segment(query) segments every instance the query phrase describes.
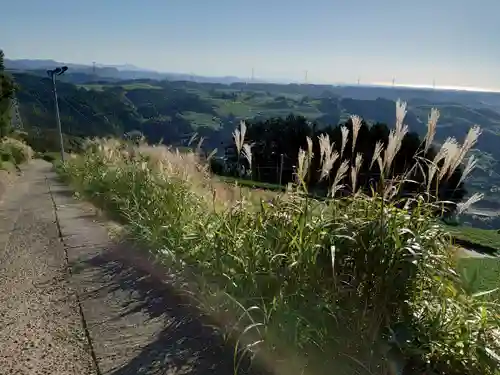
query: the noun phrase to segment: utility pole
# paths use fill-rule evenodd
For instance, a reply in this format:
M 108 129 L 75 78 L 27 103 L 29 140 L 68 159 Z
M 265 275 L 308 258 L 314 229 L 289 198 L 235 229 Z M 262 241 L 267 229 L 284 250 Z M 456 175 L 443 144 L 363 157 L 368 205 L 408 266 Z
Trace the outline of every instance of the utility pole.
M 392 81 L 392 86 L 394 89 L 395 83 L 395 78 L 393 78 Z
M 60 115 L 58 101 L 56 86 L 56 77 L 61 75 L 68 70 L 68 66 L 61 66 L 63 67 L 58 67 L 52 70 L 47 71 L 48 76 L 50 77 L 52 81 L 54 97 L 56 114 L 56 118 L 58 129 L 60 144 L 61 159 L 64 163 L 64 149 L 62 132 L 61 125 Z
M 306 69 L 305 74 L 305 84 L 308 84 L 308 72 Z
M 280 162 L 279 179 L 279 184 L 281 187 L 282 181 L 282 177 L 284 161 L 284 156 L 282 152 L 280 155 Z

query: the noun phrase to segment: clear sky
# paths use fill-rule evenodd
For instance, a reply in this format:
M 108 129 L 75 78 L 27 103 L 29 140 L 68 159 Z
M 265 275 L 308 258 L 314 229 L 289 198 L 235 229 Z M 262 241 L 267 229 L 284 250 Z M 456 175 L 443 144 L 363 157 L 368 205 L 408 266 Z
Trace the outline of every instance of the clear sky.
M 248 78 L 254 66 L 256 78 L 284 78 L 302 80 L 307 69 L 309 82 L 356 82 L 359 76 L 362 83 L 390 82 L 394 76 L 397 83 L 432 85 L 434 77 L 438 86 L 469 86 L 500 89 L 500 0 L 214 0 L 14 0 L 1 3 L 0 46 L 9 58 L 42 58 L 74 63 L 129 64 L 161 71 L 193 73 L 201 75 L 235 75 Z

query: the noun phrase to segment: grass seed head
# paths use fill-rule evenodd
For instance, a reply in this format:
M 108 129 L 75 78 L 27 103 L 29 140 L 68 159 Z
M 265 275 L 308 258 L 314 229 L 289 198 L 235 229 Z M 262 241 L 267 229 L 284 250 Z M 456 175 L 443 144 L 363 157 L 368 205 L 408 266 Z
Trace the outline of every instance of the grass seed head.
M 449 178 L 462 162 L 465 157 L 468 153 L 475 145 L 479 136 L 482 132 L 479 126 L 476 125 L 470 128 L 462 146 L 458 149 L 454 156 L 454 158 L 450 161 L 450 165 L 448 171 L 448 176 Z
M 321 180 L 327 177 L 330 173 L 332 169 L 334 164 L 339 157 L 339 153 L 335 150 L 331 150 L 326 156 L 321 166 L 321 173 L 320 178 Z
M 252 146 L 247 143 L 244 143 L 242 149 L 242 153 L 249 165 L 250 171 L 252 167 L 252 153 L 251 148 Z
M 381 153 L 383 149 L 383 144 L 381 141 L 377 141 L 375 146 L 373 155 L 371 161 L 370 165 L 370 169 L 371 169 L 375 161 L 380 158 Z M 382 168 L 381 170 L 381 174 L 383 172 Z
M 407 103 L 398 99 L 396 102 L 396 127 L 395 125 L 396 130 L 401 130 L 401 129 L 403 125 L 404 119 L 407 113 Z
M 427 124 L 427 132 L 425 138 L 425 144 L 424 153 L 428 153 L 427 152 L 432 144 L 433 141 L 436 133 L 437 123 L 439 119 L 440 114 L 438 110 L 436 108 L 432 108 L 430 113 L 429 116 Z
M 359 174 L 360 169 L 363 162 L 363 155 L 359 152 L 356 156 L 354 166 L 351 166 L 351 175 L 352 189 L 353 193 L 356 193 L 357 183 L 357 178 Z
M 457 186 L 461 184 L 467 177 L 472 171 L 475 167 L 477 163 L 478 160 L 477 159 L 476 160 L 474 155 L 471 155 L 468 159 L 462 174 L 459 181 L 458 180 Z
M 342 159 L 344 151 L 344 150 L 346 146 L 348 139 L 349 134 L 349 130 L 346 126 L 342 125 L 340 129 L 341 131 L 341 149 L 340 156 Z
M 343 160 L 338 169 L 331 188 L 331 196 L 334 197 L 336 192 L 341 188 L 343 187 L 339 185 L 340 181 L 344 179 L 349 168 L 349 161 L 347 160 Z
M 320 162 L 323 163 L 325 159 L 326 155 L 330 153 L 330 144 L 329 135 L 323 133 L 318 136 L 318 141 L 320 149 Z
M 362 124 L 362 118 L 356 115 L 352 115 L 351 118 L 353 130 L 352 131 L 352 154 L 354 154 L 354 152 L 356 144 L 358 134 Z
M 471 206 L 484 198 L 484 194 L 482 193 L 474 193 L 466 202 L 462 202 L 457 204 L 457 215 L 460 215 L 468 210 Z
M 240 155 L 244 142 L 246 133 L 246 124 L 243 120 L 240 123 L 240 129 L 235 129 L 233 132 L 233 138 L 235 145 L 237 149 L 238 155 Z
M 307 145 L 307 154 L 309 161 L 309 165 L 314 155 L 313 152 L 313 144 L 312 139 L 308 136 L 306 137 Z
M 296 172 L 298 181 L 296 182 L 300 185 L 304 180 L 307 172 L 308 166 L 308 161 L 306 156 L 306 152 L 301 148 L 299 148 L 298 157 L 297 170 Z

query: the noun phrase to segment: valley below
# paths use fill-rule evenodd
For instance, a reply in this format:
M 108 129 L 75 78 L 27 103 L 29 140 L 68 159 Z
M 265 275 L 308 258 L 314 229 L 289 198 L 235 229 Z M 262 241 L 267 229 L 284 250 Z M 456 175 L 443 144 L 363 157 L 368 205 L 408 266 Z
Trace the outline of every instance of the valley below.
M 438 145 L 451 136 L 462 142 L 469 128 L 476 124 L 481 127 L 482 133 L 472 153 L 477 161 L 476 168 L 466 181 L 465 186 L 468 194 L 482 193 L 485 197 L 460 219 L 461 224 L 486 229 L 500 228 L 500 201 L 498 193 L 500 186 L 500 150 L 498 146 L 500 139 L 500 97 L 499 93 L 367 86 L 342 86 L 298 84 L 246 83 L 242 82 L 220 83 L 142 79 L 126 79 L 97 77 L 84 73 L 74 73 L 61 77 L 58 87 L 62 126 L 66 147 L 70 151 L 79 148 L 83 138 L 115 136 L 121 137 L 125 134 L 141 134 L 151 143 L 162 143 L 175 146 L 185 146 L 194 133 L 204 138 L 202 146 L 207 153 L 217 148 L 217 154 L 221 159 L 232 142 L 232 133 L 241 120 L 257 122 L 276 118 L 303 117 L 318 129 L 343 123 L 352 115 L 358 115 L 369 125 L 382 123 L 390 127 L 394 126 L 394 103 L 398 98 L 407 102 L 407 114 L 405 120 L 411 131 L 423 136 L 427 129 L 426 125 L 431 108 L 438 108 L 440 115 L 435 141 Z M 28 144 L 42 152 L 55 152 L 58 148 L 51 81 L 38 70 L 15 73 L 14 78 L 19 87 L 17 96 L 24 129 L 28 134 Z M 292 160 L 297 155 L 284 155 Z

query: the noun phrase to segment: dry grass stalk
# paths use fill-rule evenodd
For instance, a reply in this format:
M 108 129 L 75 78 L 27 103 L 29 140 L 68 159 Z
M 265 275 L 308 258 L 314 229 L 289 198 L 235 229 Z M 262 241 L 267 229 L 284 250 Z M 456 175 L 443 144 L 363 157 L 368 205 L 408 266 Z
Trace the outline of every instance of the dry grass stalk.
M 306 137 L 307 147 L 307 155 L 310 163 L 313 157 L 313 144 L 312 139 L 308 136 Z
M 460 215 L 465 212 L 474 204 L 483 199 L 484 195 L 483 193 L 475 193 L 465 202 L 457 204 L 457 215 Z
M 195 141 L 198 135 L 196 132 L 190 137 L 190 138 L 187 145 L 188 145 L 188 147 Z
M 200 138 L 195 150 L 196 154 L 200 154 L 201 152 L 201 147 L 205 139 L 206 138 L 202 137 Z
M 432 107 L 429 117 L 427 125 L 427 133 L 425 137 L 425 141 L 424 154 L 428 151 L 434 139 L 439 118 L 440 114 L 438 110 Z
M 406 115 L 407 111 L 406 109 L 407 107 L 407 103 L 398 99 L 396 102 L 396 127 L 395 125 L 396 132 L 401 132 L 403 125 L 404 119 Z
M 342 185 L 338 185 L 340 181 L 344 179 L 348 170 L 349 170 L 349 161 L 347 160 L 343 160 L 337 171 L 334 181 L 331 187 L 331 196 L 334 197 L 337 191 L 343 187 Z
M 363 155 L 359 152 L 356 156 L 354 166 L 351 166 L 351 175 L 352 189 L 353 193 L 356 193 L 357 189 L 357 178 L 359 174 L 360 169 L 363 162 Z
M 431 184 L 433 180 L 434 176 L 438 169 L 438 163 L 442 160 L 446 158 L 447 152 L 447 147 L 445 147 L 446 142 L 445 142 L 436 155 L 433 160 L 429 162 L 428 172 L 427 177 L 427 194 L 431 193 L 430 192 Z M 438 182 L 439 180 L 440 179 L 438 175 Z
M 320 149 L 320 163 L 324 163 L 327 153 L 331 151 L 330 144 L 329 135 L 327 134 L 320 134 L 318 137 L 318 141 Z
M 470 128 L 462 146 L 460 147 L 455 156 L 451 162 L 448 172 L 448 177 L 452 176 L 451 175 L 462 162 L 467 153 L 468 153 L 477 142 L 478 138 L 482 132 L 479 126 L 476 125 Z
M 297 182 L 299 185 L 304 181 L 308 166 L 308 160 L 307 162 L 306 152 L 301 148 L 299 148 L 298 157 L 297 169 L 296 174 L 298 180 Z
M 340 156 L 342 159 L 344 151 L 348 140 L 349 130 L 345 125 L 341 126 L 341 149 Z
M 321 169 L 320 180 L 322 180 L 328 176 L 335 162 L 339 156 L 338 152 L 334 149 L 335 145 L 334 142 L 330 144 L 329 138 L 328 134 L 319 134 L 318 138 L 320 149 L 321 160 L 320 161 L 321 165 Z
M 474 155 L 471 155 L 468 159 L 463 171 L 462 176 L 461 176 L 459 181 L 457 184 L 457 186 L 464 182 L 465 180 L 475 167 L 477 163 L 477 160 Z
M 373 155 L 371 161 L 370 165 L 370 169 L 371 169 L 375 161 L 379 159 L 383 149 L 383 144 L 381 141 L 377 141 L 375 147 Z M 381 171 L 382 173 L 382 170 Z
M 362 118 L 356 115 L 352 115 L 351 118 L 353 130 L 352 131 L 352 153 L 354 156 L 354 152 L 358 135 L 360 129 L 362 124 Z
M 243 120 L 240 123 L 240 129 L 235 129 L 233 132 L 233 139 L 237 150 L 239 156 L 240 154 L 243 146 L 246 133 L 246 124 Z
M 252 146 L 246 143 L 242 145 L 242 153 L 249 165 L 250 171 L 252 167 L 252 153 L 251 148 Z
M 340 156 L 336 150 L 331 150 L 327 156 L 322 164 L 322 166 L 320 178 L 321 180 L 327 177 L 330 173 L 332 169 L 334 164 Z
M 393 161 L 400 149 L 404 138 L 408 131 L 408 126 L 402 125 L 390 131 L 387 148 L 384 153 L 384 157 L 383 161 L 384 165 L 383 171 L 389 172 Z

